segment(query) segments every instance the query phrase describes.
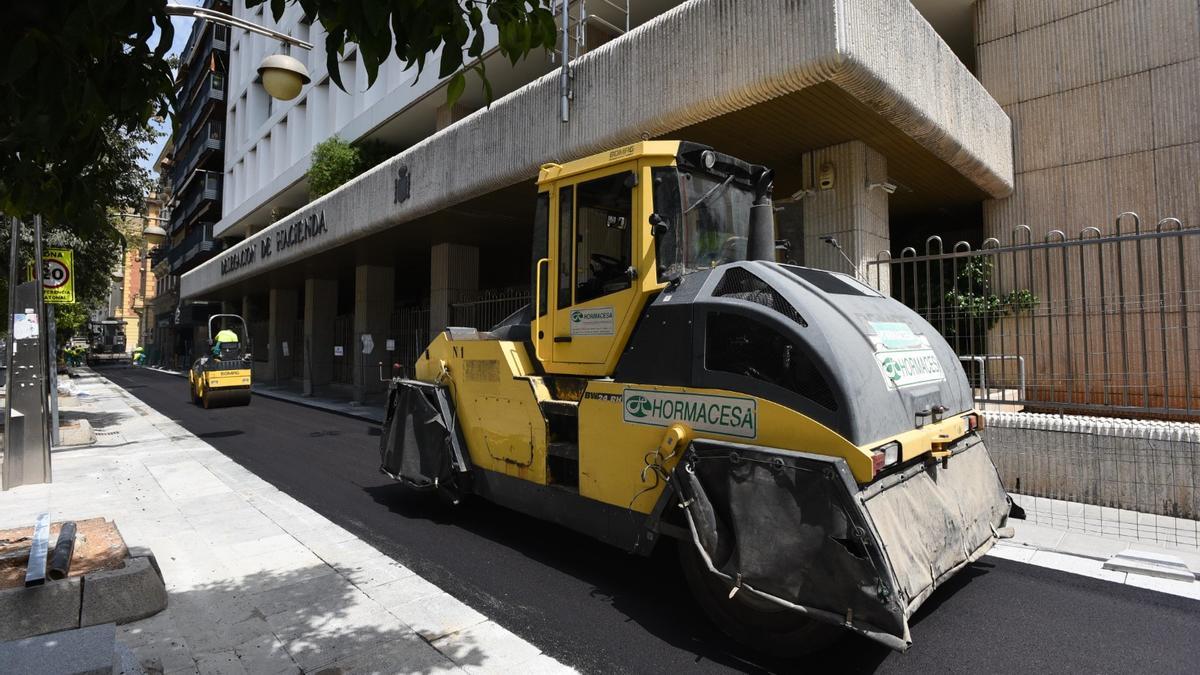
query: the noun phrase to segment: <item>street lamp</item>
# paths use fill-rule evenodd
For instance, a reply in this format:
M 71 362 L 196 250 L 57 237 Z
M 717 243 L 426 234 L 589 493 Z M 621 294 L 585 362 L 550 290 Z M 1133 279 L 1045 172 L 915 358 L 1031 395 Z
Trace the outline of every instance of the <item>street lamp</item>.
M 264 88 L 271 97 L 284 101 L 294 99 L 300 92 L 303 86 L 311 81 L 306 68 L 302 62 L 290 56 L 282 54 L 273 54 L 264 58 L 258 69 Z M 202 7 L 175 5 L 166 5 L 166 14 L 177 16 L 187 16 L 239 28 L 308 50 L 313 48 L 313 44 L 267 28 L 225 13 Z
M 282 54 L 276 54 L 265 57 L 257 71 L 261 75 L 263 87 L 269 95 L 278 100 L 285 101 L 294 99 L 300 92 L 303 86 L 311 81 L 303 63 L 291 56 Z
M 166 230 L 155 222 L 167 219 L 144 216 L 150 223 L 143 229 L 142 234 L 144 240 L 151 246 L 156 246 L 164 242 L 167 236 Z

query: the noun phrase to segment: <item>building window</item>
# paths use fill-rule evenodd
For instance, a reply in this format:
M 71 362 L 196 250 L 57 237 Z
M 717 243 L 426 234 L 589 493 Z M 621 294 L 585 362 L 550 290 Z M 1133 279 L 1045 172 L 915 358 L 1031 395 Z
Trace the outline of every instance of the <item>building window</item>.
M 224 91 L 224 76 L 219 73 L 213 73 L 211 77 L 212 89 L 216 91 Z

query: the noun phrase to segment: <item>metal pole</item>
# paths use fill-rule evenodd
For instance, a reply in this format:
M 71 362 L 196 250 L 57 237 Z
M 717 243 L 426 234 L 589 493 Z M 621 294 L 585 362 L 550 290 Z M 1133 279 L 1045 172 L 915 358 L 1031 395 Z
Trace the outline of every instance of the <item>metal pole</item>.
M 570 85 L 568 40 L 569 36 L 569 0 L 562 0 L 562 13 L 561 42 L 562 62 L 560 70 L 561 120 L 564 124 L 569 121 L 569 89 Z
M 17 287 L 19 265 L 17 255 L 21 227 L 17 217 L 10 217 L 10 253 L 8 299 L 8 314 L 7 319 L 8 335 L 4 357 L 6 365 L 5 378 L 5 403 L 4 407 L 5 429 L 3 444 L 4 454 L 3 474 L 0 488 L 8 490 L 12 479 L 12 470 L 13 458 L 21 454 L 19 448 L 24 437 L 15 433 L 12 422 L 13 380 L 14 363 L 12 357 L 15 349 L 14 326 L 14 316 L 17 300 Z
M 37 214 L 34 218 L 34 229 L 35 293 L 36 301 L 35 306 L 40 324 L 38 349 L 39 353 L 39 373 L 42 391 L 41 405 L 39 412 L 42 425 L 47 431 L 42 440 L 42 450 L 44 473 L 47 482 L 52 482 L 50 459 L 50 435 L 58 430 L 49 430 L 50 420 L 47 408 L 51 394 L 49 387 L 50 382 L 47 365 L 47 355 L 48 341 L 47 337 L 48 325 L 44 296 L 42 267 L 44 256 L 42 237 L 42 216 Z M 57 398 L 57 391 L 52 394 Z
M 47 327 L 48 359 L 50 366 L 48 377 L 50 392 L 49 400 L 50 408 L 50 439 L 51 447 L 60 446 L 59 425 L 59 412 L 57 388 L 57 361 L 56 357 L 57 347 L 55 306 L 51 303 L 47 308 Z

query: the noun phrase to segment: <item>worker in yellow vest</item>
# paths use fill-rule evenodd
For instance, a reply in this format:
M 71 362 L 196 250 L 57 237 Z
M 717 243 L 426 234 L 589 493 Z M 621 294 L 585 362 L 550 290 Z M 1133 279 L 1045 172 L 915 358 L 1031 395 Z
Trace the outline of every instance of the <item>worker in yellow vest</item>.
M 222 343 L 238 343 L 239 339 L 236 333 L 232 330 L 227 328 L 221 330 L 216 334 L 212 348 L 212 355 L 219 358 Z

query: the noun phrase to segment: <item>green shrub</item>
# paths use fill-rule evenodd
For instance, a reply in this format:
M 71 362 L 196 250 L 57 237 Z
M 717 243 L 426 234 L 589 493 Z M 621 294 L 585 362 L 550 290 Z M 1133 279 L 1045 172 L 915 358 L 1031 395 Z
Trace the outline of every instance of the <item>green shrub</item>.
M 394 156 L 398 150 L 382 141 L 370 140 L 354 146 L 335 135 L 313 147 L 312 162 L 308 175 L 310 200 L 314 200 L 332 191 L 356 176 Z
M 315 146 L 312 151 L 312 163 L 308 173 L 309 193 L 310 199 L 315 199 L 332 191 L 348 181 L 359 173 L 360 157 L 358 149 L 335 135 Z

